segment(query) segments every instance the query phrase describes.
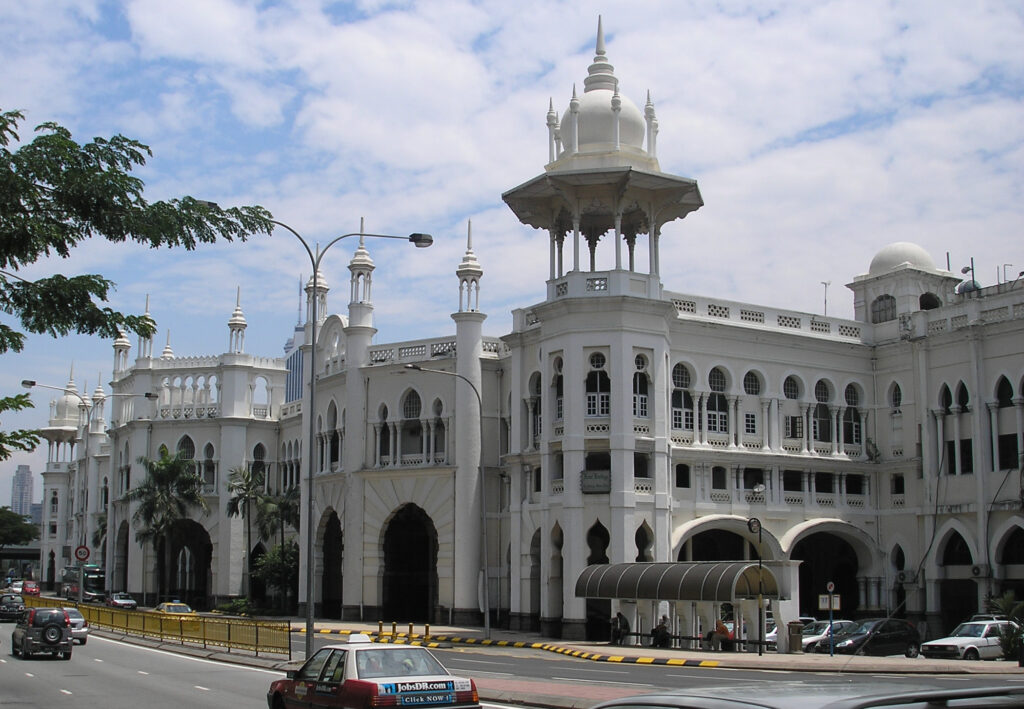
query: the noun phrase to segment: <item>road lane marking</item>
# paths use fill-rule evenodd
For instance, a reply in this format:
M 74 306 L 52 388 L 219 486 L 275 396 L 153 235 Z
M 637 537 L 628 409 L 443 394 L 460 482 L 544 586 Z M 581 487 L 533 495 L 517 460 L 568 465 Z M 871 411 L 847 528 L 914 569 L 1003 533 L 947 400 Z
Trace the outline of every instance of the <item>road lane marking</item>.
M 141 675 L 149 675 L 149 673 L 145 671 L 138 670 L 137 673 Z
M 238 669 L 243 669 L 254 672 L 259 673 L 276 675 L 282 678 L 285 674 L 284 670 L 273 670 L 220 661 L 194 657 L 173 652 L 131 644 L 110 638 L 105 638 L 101 636 L 96 636 L 96 640 L 118 644 L 131 647 L 134 651 L 144 651 L 174 657 L 181 660 L 185 660 L 200 663 L 211 664 Z
M 197 685 L 194 685 L 194 688 L 203 691 L 210 691 L 209 688 Z
M 64 689 L 62 689 L 59 691 L 63 694 L 68 695 L 72 695 L 72 692 L 68 690 Z

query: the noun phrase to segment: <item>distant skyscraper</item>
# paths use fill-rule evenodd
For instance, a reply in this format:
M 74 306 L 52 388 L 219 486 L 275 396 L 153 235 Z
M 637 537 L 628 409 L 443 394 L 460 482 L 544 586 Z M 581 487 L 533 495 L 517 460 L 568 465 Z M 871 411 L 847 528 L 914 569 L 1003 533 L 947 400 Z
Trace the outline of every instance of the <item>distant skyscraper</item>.
M 14 512 L 27 516 L 31 514 L 31 506 L 33 491 L 33 476 L 29 465 L 18 465 L 12 481 L 11 508 Z

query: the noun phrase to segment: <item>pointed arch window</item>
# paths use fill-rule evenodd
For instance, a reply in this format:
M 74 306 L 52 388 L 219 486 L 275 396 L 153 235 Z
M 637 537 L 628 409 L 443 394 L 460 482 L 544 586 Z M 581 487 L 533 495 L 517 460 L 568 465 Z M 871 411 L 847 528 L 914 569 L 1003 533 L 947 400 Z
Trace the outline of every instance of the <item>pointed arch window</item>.
M 902 397 L 902 393 L 900 385 L 897 383 L 893 383 L 890 395 L 890 405 L 893 414 L 901 413 Z
M 263 476 L 265 491 L 267 483 L 266 449 L 262 443 L 257 443 L 253 450 L 253 461 L 251 465 L 251 471 L 254 477 L 258 475 Z
M 217 464 L 215 460 L 215 450 L 212 443 L 207 443 L 204 447 L 203 472 L 202 471 L 204 488 L 211 489 L 215 488 L 216 484 L 216 480 Z
M 958 385 L 957 392 L 957 404 L 959 407 L 962 414 L 970 411 L 970 398 L 969 393 L 965 384 L 962 382 Z
M 1013 407 L 1013 393 L 1012 386 L 1009 381 L 1005 376 L 1001 376 L 997 384 L 996 392 L 997 406 L 1001 408 Z
M 184 458 L 190 460 L 194 460 L 195 456 L 195 445 L 191 437 L 186 435 L 179 440 L 177 447 L 177 452 Z

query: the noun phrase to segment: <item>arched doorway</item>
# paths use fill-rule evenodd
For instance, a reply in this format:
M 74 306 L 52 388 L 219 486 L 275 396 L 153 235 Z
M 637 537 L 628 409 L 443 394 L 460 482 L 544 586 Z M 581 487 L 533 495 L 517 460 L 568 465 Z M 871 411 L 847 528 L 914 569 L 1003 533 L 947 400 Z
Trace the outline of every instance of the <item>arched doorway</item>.
M 175 522 L 163 545 L 165 552 L 167 583 L 164 600 L 180 600 L 199 610 L 206 610 L 210 608 L 209 586 L 212 552 L 212 544 L 207 530 L 195 521 L 183 520 Z
M 324 530 L 322 547 L 323 551 L 323 568 L 321 581 L 322 597 L 320 615 L 325 618 L 342 619 L 342 587 L 343 536 L 340 520 L 336 512 L 331 511 Z
M 975 566 L 974 558 L 969 546 L 963 536 L 956 531 L 952 531 L 943 545 L 940 560 L 944 578 L 939 584 L 939 600 L 941 631 L 945 634 L 953 630 L 958 623 L 978 612 L 978 585 L 974 578 L 980 570 Z
M 114 567 L 111 575 L 112 591 L 128 591 L 128 564 L 129 542 L 129 526 L 126 521 L 122 521 L 118 528 L 115 540 L 114 559 Z
M 752 558 L 745 553 L 747 542 L 745 538 L 731 531 L 719 529 L 710 529 L 694 535 L 690 543 L 691 559 L 684 558 L 685 550 L 685 545 L 679 550 L 679 561 L 740 561 Z
M 856 552 L 850 543 L 838 535 L 826 532 L 817 532 L 802 539 L 796 544 L 791 555 L 791 559 L 804 561 L 799 567 L 800 615 L 820 617 L 828 611 L 818 611 L 817 602 L 819 594 L 827 593 L 827 584 L 832 581 L 840 598 L 840 611 L 843 617 L 854 617 L 859 609 L 859 590 L 857 579 L 859 564 Z
M 611 601 L 607 599 L 587 598 L 586 603 L 586 621 L 585 636 L 587 641 L 608 641 L 610 637 Z M 610 533 L 598 520 L 587 532 L 586 542 L 589 549 L 587 564 L 605 564 L 610 563 L 606 552 L 610 542 Z
M 384 564 L 382 610 L 384 619 L 388 621 L 405 622 L 431 622 L 437 602 L 437 534 L 433 522 L 423 509 L 413 504 L 406 504 L 397 510 L 388 524 L 384 536 Z

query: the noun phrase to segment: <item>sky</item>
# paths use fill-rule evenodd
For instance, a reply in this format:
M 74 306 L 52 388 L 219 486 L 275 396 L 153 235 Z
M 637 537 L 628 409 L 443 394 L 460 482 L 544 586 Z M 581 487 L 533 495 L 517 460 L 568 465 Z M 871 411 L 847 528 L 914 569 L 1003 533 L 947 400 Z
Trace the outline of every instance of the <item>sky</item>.
M 599 14 L 621 93 L 642 107 L 650 90 L 659 121 L 658 156 L 663 172 L 697 179 L 706 206 L 663 230 L 661 280 L 667 290 L 819 314 L 853 318 L 852 294 L 845 288 L 885 244 L 914 241 L 956 274 L 974 258 L 975 278 L 984 286 L 1015 278 L 1024 268 L 1024 10 L 1016 0 L 652 1 L 465 0 L 332 2 L 325 0 L 35 0 L 0 3 L 0 110 L 21 109 L 23 141 L 40 122 L 57 121 L 81 141 L 123 133 L 152 147 L 153 156 L 139 172 L 150 200 L 187 195 L 227 205 L 261 204 L 313 245 L 358 229 L 387 234 L 432 233 L 435 246 L 420 250 L 400 241 L 371 240 L 377 343 L 453 334 L 459 295 L 455 270 L 466 248 L 467 224 L 472 220 L 473 248 L 484 270 L 480 298 L 486 336 L 509 333 L 512 310 L 544 299 L 548 235 L 519 224 L 500 194 L 541 174 L 548 158 L 545 120 L 550 100 L 561 115 L 593 59 Z M 272 235 L 185 252 L 90 240 L 65 259 L 47 259 L 18 272 L 20 277 L 97 272 L 118 283 L 109 305 L 124 312 L 142 313 L 148 295 L 158 354 L 168 342 L 176 356 L 220 354 L 228 350 L 228 322 L 238 297 L 248 322 L 244 349 L 255 355 L 279 356 L 299 318 L 300 286 L 310 275 L 310 259 L 296 238 L 280 229 Z M 63 387 L 73 367 L 79 392 L 111 380 L 113 344 L 98 337 L 30 338 L 23 352 L 0 359 L 0 392 L 17 393 L 24 378 Z M 349 260 L 356 245 L 353 238 L 336 244 L 322 262 L 330 311 L 345 314 Z M 46 448 L 0 462 L 0 505 L 9 504 L 14 467 L 26 462 L 38 476 L 45 468 Z M 4 429 L 44 427 L 52 392 L 36 389 L 34 410 L 3 415 Z

